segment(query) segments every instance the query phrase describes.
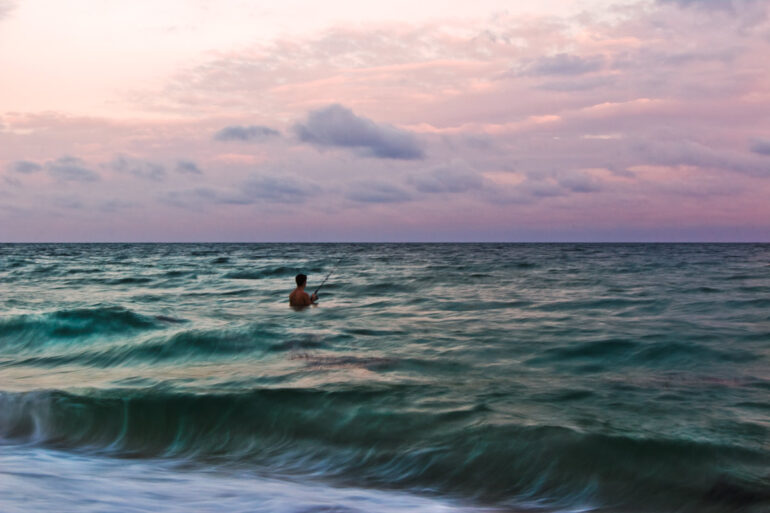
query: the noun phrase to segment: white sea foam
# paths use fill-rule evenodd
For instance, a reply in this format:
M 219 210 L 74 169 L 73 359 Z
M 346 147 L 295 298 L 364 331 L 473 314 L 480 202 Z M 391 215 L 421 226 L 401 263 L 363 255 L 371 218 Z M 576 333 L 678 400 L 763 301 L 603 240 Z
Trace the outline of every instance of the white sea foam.
M 495 510 L 398 492 L 356 488 L 340 488 L 314 482 L 308 483 L 262 476 L 250 472 L 208 471 L 172 466 L 167 462 L 152 460 L 133 461 L 80 455 L 26 446 L 0 446 L 0 493 L 3 513 L 55 512 L 60 513 L 136 513 L 140 512 L 189 513 L 261 513 L 314 513 L 399 512 L 452 513 L 491 511 Z

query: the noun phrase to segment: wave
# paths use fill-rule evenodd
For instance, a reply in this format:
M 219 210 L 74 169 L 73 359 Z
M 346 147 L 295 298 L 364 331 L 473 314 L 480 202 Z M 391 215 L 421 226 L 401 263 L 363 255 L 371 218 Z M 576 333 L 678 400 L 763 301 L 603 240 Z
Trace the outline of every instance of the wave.
M 350 285 L 344 288 L 352 295 L 364 295 L 381 296 L 385 297 L 390 294 L 414 293 L 418 291 L 418 287 L 414 285 L 396 278 L 391 281 L 387 281 L 370 283 L 363 285 Z M 331 283 L 324 285 L 324 290 L 334 290 L 343 286 Z
M 530 359 L 527 363 L 535 364 L 548 363 L 566 363 L 578 361 L 594 361 L 602 365 L 637 364 L 653 365 L 667 363 L 673 364 L 682 363 L 689 365 L 693 362 L 712 361 L 748 362 L 760 359 L 762 356 L 746 348 L 723 350 L 693 342 L 662 341 L 658 342 L 643 342 L 620 338 L 578 342 L 545 349 L 541 354 Z
M 269 267 L 255 269 L 241 270 L 237 270 L 231 271 L 223 275 L 224 278 L 233 279 L 245 279 L 252 280 L 275 277 L 293 277 L 300 272 L 308 274 L 314 274 L 324 272 L 324 268 L 319 266 L 305 267 L 281 266 Z
M 316 389 L 263 389 L 231 394 L 192 394 L 153 390 L 107 390 L 81 396 L 54 390 L 0 395 L 0 437 L 8 441 L 38 444 L 56 449 L 91 451 L 132 458 L 184 458 L 206 463 L 254 465 L 278 473 L 321 476 L 341 483 L 438 491 L 490 503 L 516 503 L 547 500 L 557 504 L 647 504 L 654 508 L 656 502 L 704 505 L 748 500 L 752 504 L 770 500 L 770 489 L 762 483 L 767 455 L 755 450 L 703 441 L 583 433 L 566 427 L 515 425 L 483 422 L 495 413 L 485 405 L 440 411 L 393 410 L 387 406 L 410 392 L 408 385 L 378 388 Z M 726 476 L 723 469 L 737 467 L 743 477 Z
M 244 270 L 232 271 L 225 274 L 223 278 L 236 279 L 243 279 L 252 280 L 261 279 L 267 277 L 294 276 L 301 271 L 296 268 L 292 267 L 279 266 L 270 268 L 254 270 Z
M 184 277 L 188 276 L 192 278 L 197 278 L 197 272 L 193 270 L 170 270 L 163 274 L 164 277 L 173 278 Z
M 121 285 L 144 284 L 149 283 L 153 281 L 153 279 L 148 277 L 136 276 L 130 276 L 126 277 L 118 278 L 103 280 L 103 283 L 110 285 Z
M 665 308 L 665 303 L 659 299 L 632 298 L 614 297 L 612 298 L 606 298 L 570 300 L 563 300 L 544 302 L 533 308 L 534 310 L 560 312 L 568 312 L 597 309 L 598 310 L 612 310 L 617 311 L 616 316 L 623 312 L 624 308 L 633 312 L 639 309 L 646 308 L 655 310 Z
M 51 341 L 96 335 L 110 335 L 135 331 L 153 329 L 158 327 L 157 321 L 149 316 L 142 315 L 121 307 L 108 306 L 104 307 L 84 308 L 59 310 L 43 314 L 28 314 L 0 319 L 0 348 L 5 346 L 22 347 L 31 347 L 44 344 Z
M 66 275 L 89 274 L 97 274 L 103 272 L 103 269 L 97 268 L 74 268 L 66 270 Z
M 233 290 L 223 290 L 203 291 L 185 292 L 180 295 L 188 297 L 207 297 L 230 296 L 248 296 L 254 294 L 254 289 L 237 289 Z
M 30 271 L 31 274 L 36 275 L 48 276 L 49 275 L 56 274 L 59 270 L 59 265 L 54 264 L 52 265 L 39 265 Z
M 511 299 L 513 300 L 501 301 L 460 301 L 446 301 L 443 306 L 449 311 L 455 311 L 459 312 L 468 311 L 479 311 L 505 309 L 516 309 L 528 307 L 533 303 L 529 301 Z
M 289 350 L 299 348 L 300 341 L 292 341 L 282 344 L 271 345 L 277 335 L 269 331 L 252 329 L 248 330 L 211 331 L 191 330 L 179 332 L 169 336 L 158 337 L 138 343 L 134 342 L 94 346 L 61 354 L 48 355 L 44 354 L 14 359 L 12 363 L 5 363 L 6 366 L 32 366 L 52 367 L 70 364 L 76 364 L 80 366 L 105 368 L 130 363 L 153 363 L 172 361 L 177 364 L 193 360 L 231 357 L 236 356 L 241 357 L 254 352 Z M 155 319 L 166 324 L 186 324 L 186 320 L 156 315 Z M 305 347 L 319 347 L 323 344 L 319 342 Z
M 188 464 L 181 468 L 156 461 L 126 461 L 95 457 L 72 457 L 65 452 L 47 450 L 41 455 L 39 450 L 4 446 L 0 452 L 0 465 L 3 477 L 0 481 L 3 513 L 24 513 L 38 511 L 54 511 L 58 513 L 82 513 L 86 511 L 98 511 L 102 513 L 147 512 L 180 513 L 219 513 L 223 512 L 276 513 L 483 513 L 501 512 L 444 498 L 355 487 L 340 487 L 304 478 L 302 483 L 295 479 L 258 472 L 200 469 Z M 52 479 L 55 475 L 66 479 L 66 487 L 62 487 L 62 478 Z M 44 457 L 46 464 L 40 466 L 40 456 Z

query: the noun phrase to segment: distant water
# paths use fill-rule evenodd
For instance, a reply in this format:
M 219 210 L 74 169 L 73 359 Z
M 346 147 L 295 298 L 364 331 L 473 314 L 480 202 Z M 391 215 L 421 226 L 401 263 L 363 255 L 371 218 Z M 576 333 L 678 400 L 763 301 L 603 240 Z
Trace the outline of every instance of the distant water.
M 156 244 L 54 245 L 0 245 L 0 512 L 358 512 L 435 511 L 770 512 L 770 245 L 642 244 L 314 244 L 304 245 Z M 286 306 L 295 273 L 306 272 L 311 291 L 342 258 L 321 294 L 320 306 L 297 312 Z

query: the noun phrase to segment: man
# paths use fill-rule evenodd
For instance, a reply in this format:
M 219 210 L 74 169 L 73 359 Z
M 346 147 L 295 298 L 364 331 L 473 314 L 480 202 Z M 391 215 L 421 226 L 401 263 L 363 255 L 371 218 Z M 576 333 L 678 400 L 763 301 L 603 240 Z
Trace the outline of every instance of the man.
M 296 275 L 295 279 L 297 287 L 289 296 L 289 300 L 290 306 L 297 308 L 305 307 L 315 303 L 314 302 L 317 298 L 317 294 L 310 295 L 305 292 L 305 289 L 307 278 L 306 274 L 301 274 Z

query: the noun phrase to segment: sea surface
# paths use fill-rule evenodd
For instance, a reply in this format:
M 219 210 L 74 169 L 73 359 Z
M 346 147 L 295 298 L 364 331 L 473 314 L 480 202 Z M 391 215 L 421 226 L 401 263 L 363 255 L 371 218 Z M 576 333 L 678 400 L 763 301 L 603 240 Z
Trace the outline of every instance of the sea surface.
M 770 512 L 770 244 L 4 244 L 0 246 L 0 502 L 1 512 L 280 512 L 305 513 L 402 512 Z M 311 292 L 331 272 L 316 306 L 297 312 L 287 305 L 295 273 L 308 273 Z

